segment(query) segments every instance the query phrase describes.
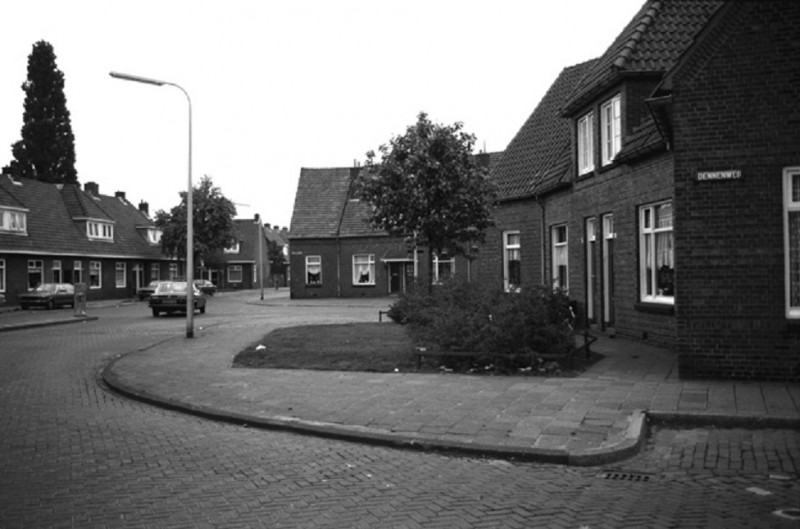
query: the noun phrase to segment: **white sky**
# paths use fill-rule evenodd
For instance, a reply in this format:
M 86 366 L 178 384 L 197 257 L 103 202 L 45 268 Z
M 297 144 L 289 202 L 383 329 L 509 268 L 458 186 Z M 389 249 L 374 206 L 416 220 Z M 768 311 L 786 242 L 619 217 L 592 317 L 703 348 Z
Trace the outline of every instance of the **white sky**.
M 255 0 L 138 0 L 134 2 L 99 0 L 24 0 L 0 4 L 0 168 L 11 160 L 11 144 L 20 139 L 24 94 L 20 87 L 27 75 L 27 60 L 35 41 L 46 40 L 54 46 L 58 68 L 65 74 L 65 91 L 75 139 L 79 183 L 98 182 L 102 195 L 124 190 L 130 202 L 148 201 L 151 213 L 175 206 L 187 184 L 187 103 L 182 93 L 174 87 L 159 87 L 111 79 L 109 70 L 175 82 L 191 95 L 193 110 L 193 177 L 195 184 L 206 174 L 237 206 L 239 218 L 259 214 L 272 225 L 289 226 L 300 167 L 348 167 L 416 121 L 421 110 L 437 123 L 463 122 L 465 130 L 477 136 L 477 150 L 503 151 L 563 68 L 601 55 L 645 0 L 402 0 L 335 0 L 277 1 Z

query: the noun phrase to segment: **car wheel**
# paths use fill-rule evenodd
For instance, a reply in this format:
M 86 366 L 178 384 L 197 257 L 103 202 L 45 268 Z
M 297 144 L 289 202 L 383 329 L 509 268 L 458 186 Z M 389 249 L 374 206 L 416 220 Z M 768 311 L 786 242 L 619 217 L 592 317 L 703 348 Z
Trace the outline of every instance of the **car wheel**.
M 51 300 L 47 302 L 46 307 L 47 310 L 52 310 L 55 308 L 55 304 L 53 300 Z
M 160 312 L 156 309 L 152 309 L 152 313 L 154 317 L 158 317 Z

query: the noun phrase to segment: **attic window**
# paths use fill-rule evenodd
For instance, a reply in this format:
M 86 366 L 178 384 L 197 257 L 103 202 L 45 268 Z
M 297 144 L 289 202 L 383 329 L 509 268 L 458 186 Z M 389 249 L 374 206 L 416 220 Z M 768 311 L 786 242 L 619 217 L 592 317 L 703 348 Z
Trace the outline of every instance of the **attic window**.
M 236 243 L 231 246 L 224 249 L 222 253 L 229 254 L 236 254 L 240 253 L 240 243 L 238 240 Z
M 147 228 L 147 239 L 150 244 L 156 244 L 160 243 L 162 235 L 162 231 L 157 228 Z
M 113 241 L 114 238 L 113 225 L 107 222 L 91 221 L 87 221 L 87 237 L 92 240 L 104 240 Z
M 621 149 L 621 96 L 618 94 L 604 103 L 601 108 L 601 133 L 602 155 L 602 166 L 610 164 Z
M 26 221 L 26 213 L 23 211 L 8 209 L 0 209 L 0 231 L 5 232 L 10 232 L 23 234 L 27 234 Z

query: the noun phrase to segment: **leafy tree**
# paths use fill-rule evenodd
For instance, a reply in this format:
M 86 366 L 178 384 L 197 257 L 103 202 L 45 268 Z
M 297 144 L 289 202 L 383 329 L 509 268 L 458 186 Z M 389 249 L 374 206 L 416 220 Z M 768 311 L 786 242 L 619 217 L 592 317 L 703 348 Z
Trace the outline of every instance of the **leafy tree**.
M 375 151 L 368 152 L 364 170 L 357 181 L 357 191 L 360 197 L 370 204 L 369 221 L 376 228 L 387 231 L 391 235 L 405 238 L 414 245 L 428 248 L 428 277 L 432 277 L 433 254 L 471 255 L 475 244 L 483 240 L 485 231 L 492 224 L 491 209 L 495 196 L 494 186 L 488 179 L 488 170 L 477 163 L 472 153 L 476 137 L 462 131 L 463 123 L 448 126 L 432 123 L 424 112 L 419 114 L 416 124 L 408 127 L 404 135 L 393 137 L 388 145 L 380 145 L 381 160 L 377 162 Z
M 52 45 L 43 40 L 35 43 L 28 59 L 27 81 L 21 86 L 26 95 L 24 102 L 23 125 L 21 131 L 22 139 L 14 143 L 12 147 L 13 160 L 2 171 L 16 176 L 56 183 L 77 183 L 77 173 L 75 167 L 74 138 L 64 92 L 64 74 L 57 68 Z
M 222 194 L 219 188 L 214 186 L 210 176 L 204 176 L 194 188 L 192 197 L 193 203 L 194 257 L 197 264 L 198 258 L 212 262 L 224 248 L 233 246 L 238 239 L 236 227 L 233 220 L 236 214 L 236 209 L 233 203 Z M 168 212 L 160 210 L 155 213 L 155 225 L 162 230 L 162 250 L 166 255 L 182 258 L 186 257 L 187 235 L 187 192 L 180 192 L 181 202 Z

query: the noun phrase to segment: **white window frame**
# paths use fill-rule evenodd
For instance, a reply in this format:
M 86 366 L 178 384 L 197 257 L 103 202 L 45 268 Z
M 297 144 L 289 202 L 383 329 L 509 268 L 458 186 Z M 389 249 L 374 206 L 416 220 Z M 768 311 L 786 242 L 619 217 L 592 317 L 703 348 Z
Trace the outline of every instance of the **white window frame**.
M 323 281 L 322 280 L 322 261 L 321 256 L 317 255 L 310 255 L 305 257 L 305 285 L 321 285 Z M 319 281 L 311 282 L 309 280 L 309 272 L 311 267 L 318 267 L 319 271 Z
M 434 284 L 440 284 L 455 275 L 455 258 L 446 255 L 442 256 L 434 254 L 433 263 L 433 271 L 434 277 L 432 278 Z M 440 267 L 443 269 L 449 268 L 446 277 L 440 277 L 444 274 L 440 274 Z
M 53 283 L 63 283 L 62 265 L 61 260 L 53 260 L 52 263 Z
M 673 233 L 674 221 L 674 208 L 670 214 L 670 225 L 659 227 L 656 213 L 658 209 L 667 206 L 673 207 L 672 200 L 667 200 L 639 207 L 639 234 L 640 258 L 639 262 L 640 280 L 640 300 L 644 302 L 674 305 L 674 237 Z M 668 260 L 671 261 L 673 277 L 673 291 L 672 296 L 658 290 L 658 276 L 657 265 L 659 258 L 657 245 L 658 235 L 668 234 L 672 235 L 667 249 Z
M 114 235 L 112 224 L 105 222 L 94 221 L 88 220 L 86 225 L 87 227 L 87 238 L 94 240 L 106 240 L 113 241 Z
M 73 264 L 73 284 L 78 284 L 83 283 L 83 272 L 82 261 L 75 260 Z
M 242 265 L 229 264 L 227 270 L 227 279 L 229 283 L 243 283 L 243 269 Z M 238 276 L 238 279 L 233 276 L 231 272 L 235 272 Z
M 800 240 L 794 240 L 796 250 L 793 256 L 791 251 L 792 241 L 790 235 L 790 217 L 800 217 L 800 166 L 788 167 L 783 170 L 783 187 L 784 205 L 783 210 L 784 234 L 785 288 L 785 313 L 787 319 L 800 319 L 800 292 L 792 292 L 791 279 L 794 274 L 799 282 L 800 282 Z M 800 239 L 800 226 L 795 236 Z M 796 222 L 800 223 L 800 218 Z M 795 287 L 800 290 L 800 286 Z
M 568 239 L 568 228 L 567 224 L 559 224 L 551 227 L 551 241 L 552 283 L 554 290 L 559 289 L 567 293 L 569 290 L 569 262 Z M 565 266 L 564 282 L 562 285 L 559 271 L 560 266 Z M 563 232 L 563 239 L 560 237 Z
M 621 95 L 617 94 L 601 106 L 601 159 L 602 167 L 611 164 L 617 154 L 621 149 Z
M 0 259 L 0 292 L 6 292 L 6 263 L 5 259 Z
M 354 254 L 352 257 L 352 284 L 355 286 L 375 286 L 375 254 Z M 367 275 L 368 274 L 365 282 L 362 274 L 366 271 Z
M 224 248 L 223 253 L 226 254 L 239 254 L 241 245 L 240 241 L 235 242 L 232 246 Z
M 116 288 L 125 288 L 126 286 L 127 267 L 125 262 L 115 262 L 115 284 Z
M 160 263 L 151 263 L 150 268 L 150 281 L 156 281 L 160 280 Z
M 102 289 L 102 262 L 98 261 L 89 261 L 89 289 Z M 96 284 L 93 284 L 93 278 L 96 278 Z
M 0 231 L 9 232 L 19 234 L 27 234 L 26 219 L 27 215 L 25 211 L 9 209 L 2 208 L 4 209 L 0 209 Z
M 518 279 L 521 284 L 521 235 L 519 230 L 503 231 L 502 237 L 503 247 L 503 276 L 504 290 L 508 292 L 520 289 L 520 284 L 512 282 L 511 271 L 511 262 L 519 262 Z
M 161 240 L 163 234 L 162 230 L 155 228 L 148 228 L 147 231 L 148 242 L 151 244 L 159 244 Z
M 594 171 L 594 110 L 577 119 L 577 142 L 578 176 L 583 175 Z
M 178 263 L 170 263 L 169 266 L 168 276 L 169 280 L 174 280 L 179 277 Z

